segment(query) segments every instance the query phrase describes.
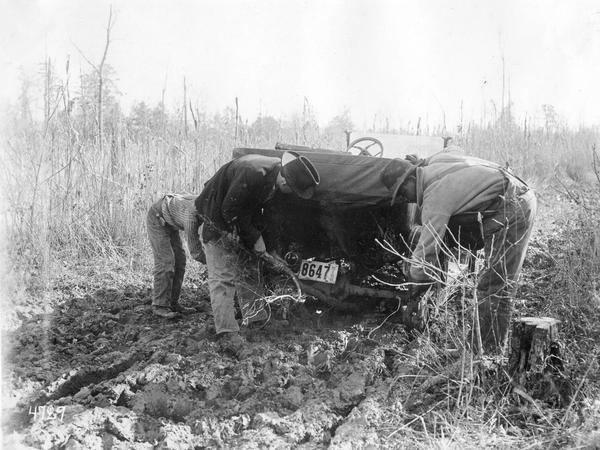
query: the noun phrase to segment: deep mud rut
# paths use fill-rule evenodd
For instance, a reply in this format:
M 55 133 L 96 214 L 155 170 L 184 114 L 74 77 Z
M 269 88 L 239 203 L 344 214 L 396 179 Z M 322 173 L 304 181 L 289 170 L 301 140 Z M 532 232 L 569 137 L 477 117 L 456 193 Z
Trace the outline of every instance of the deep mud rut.
M 34 316 L 8 335 L 10 386 L 18 402 L 6 415 L 5 430 L 14 430 L 13 439 L 34 448 L 278 448 L 361 447 L 380 444 L 380 437 L 370 425 L 383 422 L 382 404 L 393 410 L 397 391 L 391 396 L 392 381 L 402 363 L 397 349 L 404 348 L 408 341 L 403 327 L 389 322 L 370 335 L 370 331 L 387 317 L 383 313 L 355 316 L 340 315 L 330 311 L 320 312 L 309 305 L 294 305 L 287 313 L 287 320 L 269 323 L 264 329 L 243 329 L 247 345 L 240 359 L 221 352 L 215 338 L 205 325 L 210 319 L 207 294 L 185 288 L 181 304 L 198 309 L 196 313 L 171 321 L 152 316 L 149 288 L 130 286 L 125 288 L 101 289 L 90 295 L 72 295 L 49 314 Z M 406 388 L 400 405 L 410 396 Z

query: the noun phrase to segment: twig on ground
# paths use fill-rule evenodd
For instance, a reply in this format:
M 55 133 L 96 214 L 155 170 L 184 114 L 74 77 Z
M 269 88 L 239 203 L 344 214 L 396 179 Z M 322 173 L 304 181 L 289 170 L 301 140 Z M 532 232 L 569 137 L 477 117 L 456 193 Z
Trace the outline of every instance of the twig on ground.
M 573 201 L 577 205 L 583 208 L 584 211 L 589 215 L 592 211 L 586 206 L 584 202 L 579 199 L 573 194 L 572 194 L 570 190 L 558 176 L 555 176 L 555 178 L 558 182 L 564 189 L 566 193 Z
M 418 415 L 413 419 L 409 422 L 403 425 L 391 433 L 386 437 L 387 440 L 397 433 L 408 427 L 412 424 L 418 420 L 422 420 L 424 415 L 428 414 L 432 411 L 436 409 L 444 400 L 440 400 L 423 414 L 422 415 Z
M 543 419 L 552 427 L 554 426 L 542 411 L 538 405 L 532 397 L 519 387 L 518 386 L 513 388 L 513 392 L 518 395 L 525 400 L 532 404 Z
M 383 320 L 381 324 L 374 328 L 368 333 L 367 338 L 368 339 L 370 339 L 373 332 L 382 327 L 386 322 L 389 318 L 398 312 L 401 306 L 401 302 L 400 299 L 397 299 L 397 307 L 395 311 L 394 311 L 390 314 Z
M 587 369 L 578 386 L 577 389 L 572 397 L 568 407 L 565 413 L 561 422 L 561 426 L 565 427 L 564 426 L 568 418 L 570 412 L 581 389 L 589 374 L 591 369 L 595 362 L 598 355 L 598 351 L 595 351 L 591 357 L 590 362 Z

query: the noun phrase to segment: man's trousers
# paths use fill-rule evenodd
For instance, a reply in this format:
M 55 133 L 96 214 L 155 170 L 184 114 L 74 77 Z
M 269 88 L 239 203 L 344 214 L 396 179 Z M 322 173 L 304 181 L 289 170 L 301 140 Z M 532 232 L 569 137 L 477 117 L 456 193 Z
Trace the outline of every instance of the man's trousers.
M 186 256 L 180 236 L 179 230 L 165 223 L 162 217 L 162 208 L 163 198 L 152 205 L 147 215 L 147 230 L 154 258 L 153 278 L 154 277 L 152 302 L 153 306 L 170 307 L 178 302 L 184 277 L 186 264 Z
M 204 250 L 206 257 L 206 264 L 208 275 L 208 284 L 215 325 L 216 333 L 235 332 L 239 330 L 239 325 L 235 318 L 235 301 L 236 295 L 241 309 L 243 321 L 249 323 L 264 320 L 268 317 L 258 299 L 264 296 L 264 291 L 258 259 L 238 246 L 233 237 L 228 235 L 219 239 L 203 243 Z
M 496 214 L 483 222 L 483 229 L 485 260 L 484 267 L 478 275 L 478 284 L 477 288 L 479 320 L 483 349 L 487 352 L 495 352 L 503 348 L 507 338 L 513 307 L 513 299 L 517 288 L 517 284 L 528 245 L 536 212 L 537 204 L 533 190 L 527 188 L 510 185 L 507 190 L 501 210 Z

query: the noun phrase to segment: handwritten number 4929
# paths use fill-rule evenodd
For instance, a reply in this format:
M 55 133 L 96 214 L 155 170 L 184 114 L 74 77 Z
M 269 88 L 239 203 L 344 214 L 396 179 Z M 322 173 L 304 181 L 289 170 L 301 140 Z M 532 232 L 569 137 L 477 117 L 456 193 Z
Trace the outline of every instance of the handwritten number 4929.
M 34 420 L 38 420 L 42 421 L 45 420 L 49 420 L 57 418 L 62 422 L 64 417 L 65 410 L 65 406 L 53 407 L 52 405 L 44 406 L 39 406 L 29 407 L 29 415 L 34 415 Z

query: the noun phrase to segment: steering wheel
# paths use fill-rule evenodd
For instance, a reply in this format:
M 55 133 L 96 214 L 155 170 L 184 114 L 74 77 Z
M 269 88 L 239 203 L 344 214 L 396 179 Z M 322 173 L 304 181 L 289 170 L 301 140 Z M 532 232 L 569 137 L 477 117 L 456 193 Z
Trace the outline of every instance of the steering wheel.
M 382 157 L 383 153 L 383 145 L 378 139 L 370 137 L 364 137 L 353 140 L 345 151 L 349 152 L 354 149 L 359 151 L 358 155 L 363 156 Z M 373 150 L 369 151 L 369 149 L 374 146 L 376 147 Z

